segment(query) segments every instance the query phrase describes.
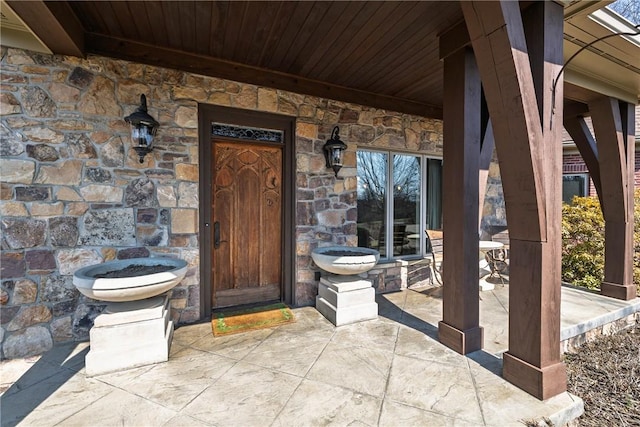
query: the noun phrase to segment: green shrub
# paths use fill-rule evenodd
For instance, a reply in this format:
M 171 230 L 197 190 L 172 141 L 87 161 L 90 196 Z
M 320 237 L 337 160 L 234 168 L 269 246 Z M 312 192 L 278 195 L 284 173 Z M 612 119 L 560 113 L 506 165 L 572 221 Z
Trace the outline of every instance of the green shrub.
M 594 197 L 574 197 L 572 205 L 563 204 L 562 221 L 562 279 L 567 282 L 591 289 L 598 289 L 604 277 L 604 221 L 598 199 Z M 640 188 L 635 193 L 634 222 L 634 281 L 640 293 Z

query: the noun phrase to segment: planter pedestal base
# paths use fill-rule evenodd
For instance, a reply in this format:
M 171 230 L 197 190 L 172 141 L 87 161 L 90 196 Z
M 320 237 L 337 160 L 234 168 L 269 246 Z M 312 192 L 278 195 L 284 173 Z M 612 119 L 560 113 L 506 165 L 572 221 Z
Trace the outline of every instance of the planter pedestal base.
M 376 319 L 378 315 L 378 306 L 375 300 L 375 291 L 372 286 L 372 281 L 358 277 L 332 275 L 320 278 L 319 290 L 319 294 L 316 298 L 316 309 L 324 316 L 336 326 L 339 326 L 362 321 Z
M 119 303 L 109 303 L 103 313 L 96 317 L 94 324 L 90 331 L 90 350 L 85 359 L 86 376 L 93 376 L 137 367 L 167 361 L 173 333 L 173 322 L 169 320 L 169 298 L 166 294 L 143 300 Z

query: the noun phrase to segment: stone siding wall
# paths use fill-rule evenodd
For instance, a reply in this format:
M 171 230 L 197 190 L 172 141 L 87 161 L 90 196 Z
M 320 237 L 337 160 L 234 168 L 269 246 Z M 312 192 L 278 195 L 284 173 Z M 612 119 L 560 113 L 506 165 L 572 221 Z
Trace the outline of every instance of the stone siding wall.
M 495 150 L 494 151 L 494 157 L 490 164 L 487 180 L 486 191 L 484 203 L 480 208 L 482 211 L 482 215 L 480 227 L 480 234 L 483 239 L 490 239 L 491 236 L 507 228 L 506 212 L 505 203 L 499 166 Z
M 317 292 L 316 271 L 309 254 L 317 245 L 356 244 L 356 188 L 355 151 L 358 146 L 387 148 L 442 155 L 442 122 L 267 88 L 97 56 L 84 59 L 1 48 L 0 125 L 0 168 L 2 180 L 0 191 L 1 241 L 0 358 L 12 358 L 41 353 L 57 342 L 88 339 L 88 330 L 105 304 L 80 296 L 72 283 L 73 272 L 80 267 L 109 260 L 153 256 L 179 257 L 189 262 L 189 271 L 184 281 L 171 292 L 171 314 L 174 321 L 182 324 L 198 320 L 200 310 L 199 249 L 199 215 L 198 102 L 293 116 L 297 119 L 295 145 L 297 164 L 296 220 L 296 305 L 313 304 Z M 150 113 L 161 123 L 154 150 L 141 165 L 131 146 L 123 117 L 136 110 L 140 94 L 146 94 Z M 338 181 L 325 167 L 322 146 L 336 124 L 349 148 Z

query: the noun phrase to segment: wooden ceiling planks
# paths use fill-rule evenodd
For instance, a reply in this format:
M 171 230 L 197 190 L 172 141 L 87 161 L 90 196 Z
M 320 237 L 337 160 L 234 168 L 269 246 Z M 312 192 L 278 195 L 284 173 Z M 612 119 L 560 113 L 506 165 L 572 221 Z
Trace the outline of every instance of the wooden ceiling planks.
M 212 2 L 201 1 L 195 3 L 194 9 L 195 19 L 194 17 L 195 45 L 196 53 L 205 55 L 209 53 L 211 36 L 210 38 L 211 29 L 213 24 L 212 20 L 213 6 Z
M 317 31 L 321 36 L 316 45 L 307 47 L 310 54 L 302 64 L 296 64 L 295 68 L 290 71 L 295 72 L 299 65 L 298 73 L 302 75 L 311 75 L 311 71 L 320 63 L 333 61 L 332 53 L 341 51 L 344 47 L 346 41 L 350 40 L 353 35 L 358 30 L 358 20 L 365 20 L 376 10 L 373 8 L 365 8 L 365 3 L 361 2 L 340 2 L 347 6 L 336 20 L 325 22 L 321 31 Z
M 394 73 L 403 72 L 412 63 L 419 62 L 423 68 L 425 65 L 419 57 L 425 49 L 424 45 L 421 42 L 425 40 L 424 32 L 419 24 L 412 24 L 407 30 L 400 33 L 393 40 L 388 43 L 388 47 L 389 51 L 376 60 L 376 67 L 369 67 L 358 72 L 357 80 L 360 85 L 367 87 L 382 79 L 390 77 L 390 73 Z M 407 46 L 404 50 L 397 49 L 397 46 Z
M 298 33 L 303 28 L 303 24 L 315 6 L 314 2 L 297 2 L 289 21 L 289 25 L 283 29 L 279 35 L 275 34 L 278 40 L 273 50 L 266 56 L 263 59 L 260 66 L 271 69 L 282 70 L 285 66 L 283 63 L 285 58 L 295 41 Z M 320 13 L 317 9 L 314 13 Z
M 164 29 L 166 32 L 168 40 L 168 46 L 175 49 L 185 50 L 182 41 L 182 29 L 180 23 L 180 5 L 178 2 L 170 1 L 161 1 L 158 8 L 160 9 L 162 14 L 162 20 L 164 23 Z M 190 51 L 193 51 L 190 45 Z
M 196 21 L 196 2 L 179 2 L 177 8 L 177 12 L 180 19 L 180 23 L 179 25 L 181 32 L 182 50 L 186 50 L 197 49 L 197 42 L 196 27 L 194 24 Z
M 315 50 L 319 50 L 319 45 L 326 34 L 333 31 L 338 32 L 342 30 L 334 28 L 333 24 L 338 17 L 343 14 L 348 2 L 337 2 L 335 3 L 317 3 L 308 16 L 284 59 L 284 66 L 287 72 L 293 74 L 299 74 L 303 64 L 305 63 Z
M 225 26 L 224 39 L 222 50 L 219 55 L 223 58 L 235 61 L 238 54 L 236 46 L 241 36 L 244 36 L 249 33 L 246 28 L 243 28 L 243 24 L 246 13 L 250 3 L 248 2 L 231 2 L 227 14 L 227 22 Z M 246 25 L 250 25 L 247 21 Z
M 182 51 L 238 64 L 274 72 L 342 88 L 338 93 L 349 88 L 386 97 L 397 97 L 401 106 L 403 98 L 412 104 L 411 110 L 415 111 L 416 104 L 424 103 L 426 111 L 433 111 L 432 107 L 442 103 L 442 67 L 438 55 L 438 35 L 462 18 L 458 2 L 388 1 L 384 2 L 270 1 L 266 2 L 254 1 L 239 2 L 231 1 L 136 1 L 130 2 L 108 1 L 72 1 L 71 6 L 89 34 L 102 35 L 123 41 L 140 42 L 145 45 Z M 88 38 L 100 42 L 101 53 L 117 57 L 123 55 L 116 50 L 105 53 L 106 46 L 118 46 L 100 37 Z M 148 51 L 144 56 L 161 66 L 161 59 Z M 198 64 L 184 64 L 185 69 L 198 69 Z M 251 75 L 247 69 L 241 75 Z
M 272 53 L 276 48 L 280 40 L 281 35 L 289 25 L 290 20 L 297 6 L 296 2 L 285 1 L 280 3 L 276 17 L 269 30 L 269 35 L 260 50 L 260 56 L 257 63 L 253 65 L 262 66 L 272 54 Z
M 158 4 L 152 5 L 144 3 L 144 6 L 148 20 L 151 26 L 151 31 L 146 34 L 142 34 L 140 41 L 161 46 L 170 46 L 170 36 L 164 25 L 165 20 L 163 10 Z
M 415 17 L 416 5 L 413 3 L 404 3 L 396 9 L 395 13 L 387 17 L 379 27 L 375 28 L 365 40 L 359 45 L 357 50 L 347 59 L 345 64 L 329 75 L 329 79 L 342 79 L 344 86 L 361 85 L 358 70 L 362 64 L 375 64 L 377 69 L 378 61 L 385 58 L 394 51 L 391 41 L 407 32 L 407 28 L 410 28 L 412 22 Z
M 240 62 L 258 67 L 262 51 L 262 47 L 266 42 L 270 34 L 276 18 L 281 6 L 282 2 L 273 2 L 273 4 L 269 3 L 269 7 L 250 7 L 246 10 L 240 37 L 237 44 L 235 55 L 235 61 Z
M 117 2 L 109 1 L 111 2 L 106 2 L 111 9 L 111 13 L 105 15 L 106 22 L 109 27 L 113 29 L 113 34 L 128 39 L 137 39 L 141 37 L 141 33 L 137 24 L 137 18 L 130 12 L 128 2 Z M 144 24 L 143 18 L 140 21 Z M 114 19 L 115 16 L 119 19 Z
M 229 2 L 213 2 L 212 19 L 210 29 L 210 42 L 209 55 L 215 57 L 221 58 L 224 41 L 224 35 L 228 21 L 227 17 L 229 6 Z
M 155 38 L 153 32 L 153 27 L 150 21 L 147 8 L 143 2 L 136 1 L 132 2 L 114 2 L 117 3 L 116 7 L 123 7 L 122 19 L 124 20 L 128 19 L 136 29 L 138 39 L 144 39 L 152 44 L 156 44 L 160 43 Z M 130 15 L 129 19 L 124 16 L 124 5 L 126 5 L 126 9 Z
M 78 2 L 69 2 L 70 5 L 73 11 L 82 23 L 85 30 L 89 32 L 99 32 L 105 34 L 112 35 L 107 32 L 106 25 L 103 21 L 99 13 L 96 9 L 96 5 L 92 3 L 88 2 L 85 4 Z
M 312 75 L 319 80 L 326 81 L 332 81 L 332 75 L 341 84 L 343 84 L 343 78 L 342 69 L 353 62 L 353 58 L 358 54 L 358 50 L 367 49 L 373 49 L 375 46 L 366 45 L 367 40 L 371 40 L 372 34 L 381 32 L 380 27 L 386 21 L 392 18 L 399 8 L 400 3 L 390 2 L 384 2 L 376 12 L 366 21 L 355 27 L 359 30 L 349 40 L 343 40 L 347 43 L 344 48 L 336 51 L 332 51 L 333 60 L 322 63 L 320 67 L 312 71 L 310 75 Z

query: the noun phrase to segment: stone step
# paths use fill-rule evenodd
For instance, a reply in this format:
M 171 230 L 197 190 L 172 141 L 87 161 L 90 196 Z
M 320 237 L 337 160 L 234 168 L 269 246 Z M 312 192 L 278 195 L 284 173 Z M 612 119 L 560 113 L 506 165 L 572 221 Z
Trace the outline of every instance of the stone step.
M 377 319 L 378 311 L 378 304 L 374 302 L 367 303 L 339 309 L 320 296 L 316 296 L 316 309 L 324 316 L 336 326 L 340 326 L 361 321 Z

